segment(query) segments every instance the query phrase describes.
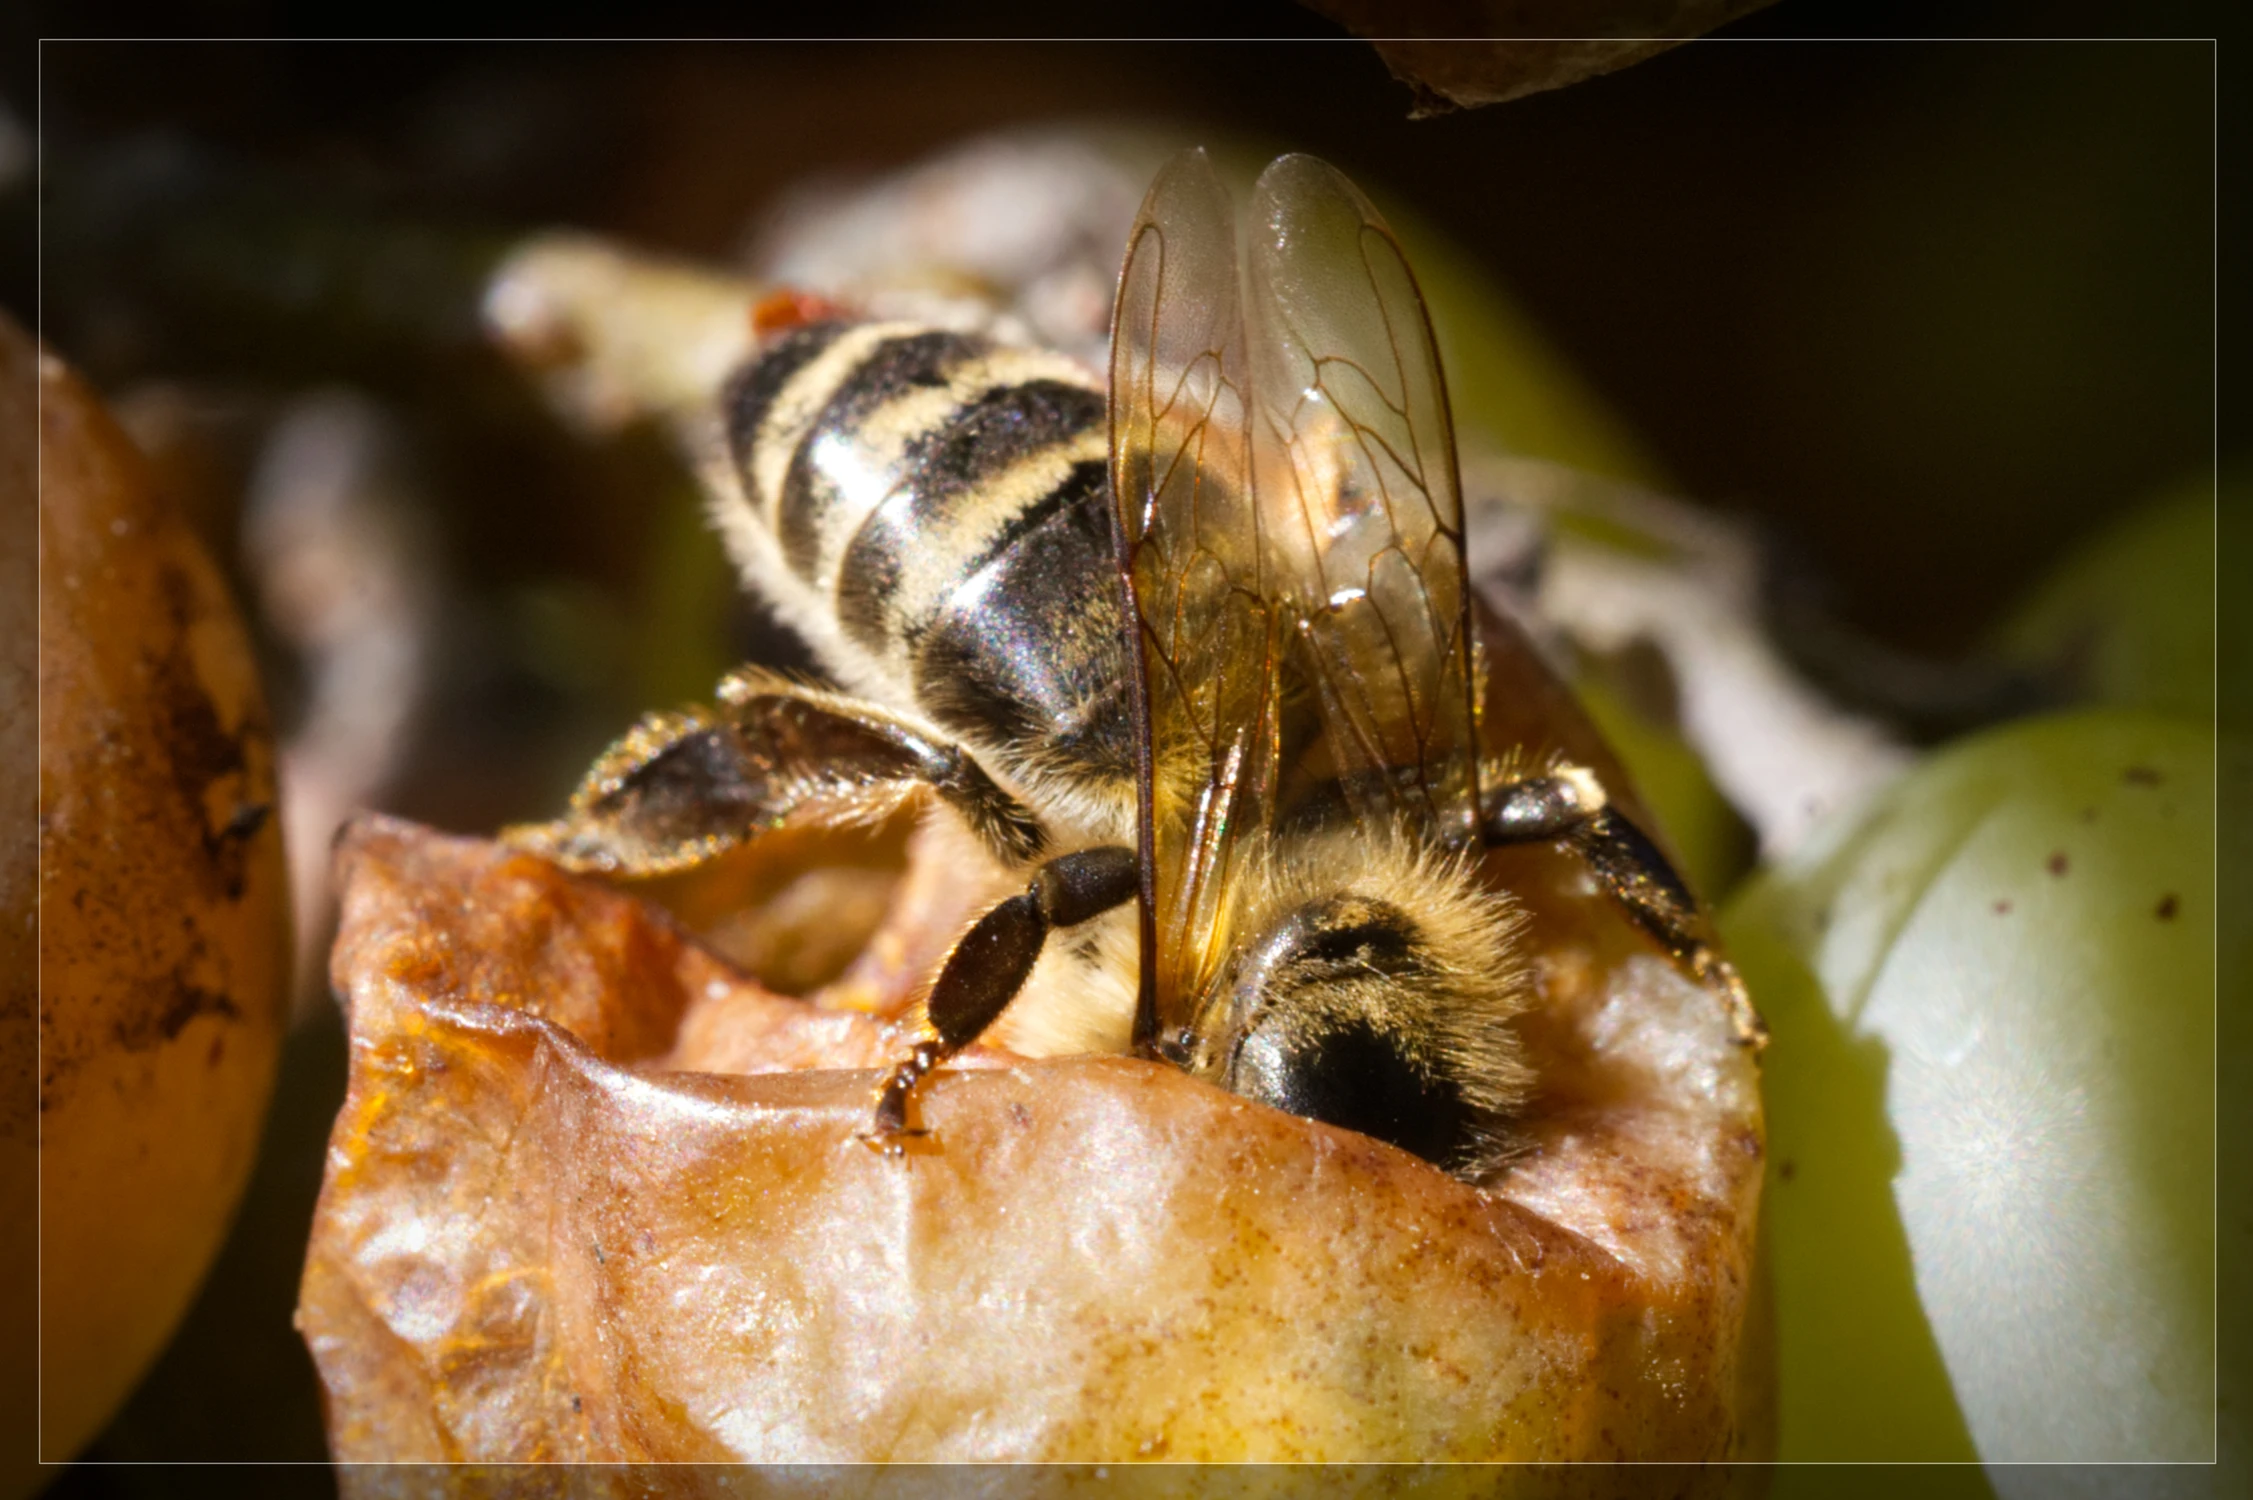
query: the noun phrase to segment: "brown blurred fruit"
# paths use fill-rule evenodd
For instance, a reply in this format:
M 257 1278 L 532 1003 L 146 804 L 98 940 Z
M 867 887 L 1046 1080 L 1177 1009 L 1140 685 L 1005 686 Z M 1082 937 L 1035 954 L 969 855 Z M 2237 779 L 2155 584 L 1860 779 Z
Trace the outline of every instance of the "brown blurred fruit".
M 1503 102 L 1575 83 L 1632 65 L 1771 3 L 1765 0 L 1471 0 L 1306 0 L 1308 7 L 1368 39 L 1393 75 L 1412 89 L 1415 117 Z
M 40 1456 L 66 1460 L 92 1437 L 168 1338 L 222 1239 L 251 1167 L 284 1025 L 288 929 L 271 726 L 243 625 L 210 558 L 152 484 L 145 463 L 91 391 L 61 363 L 10 330 L 10 364 L 37 362 L 39 461 L 38 1031 Z
M 36 483 L 36 354 L 31 339 L 0 313 L 0 809 L 0 979 L 0 1208 L 0 1286 L 8 1289 L 0 1308 L 0 1445 L 0 1498 L 28 1494 L 43 1478 L 35 1465 L 36 1361 L 36 1118 L 32 1083 L 36 1065 L 35 816 L 36 551 L 32 541 Z

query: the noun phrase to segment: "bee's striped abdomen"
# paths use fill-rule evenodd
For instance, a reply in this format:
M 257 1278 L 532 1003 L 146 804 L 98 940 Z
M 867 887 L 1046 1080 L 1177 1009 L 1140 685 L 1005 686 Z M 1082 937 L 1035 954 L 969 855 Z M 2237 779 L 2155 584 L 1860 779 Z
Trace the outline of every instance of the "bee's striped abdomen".
M 795 330 L 772 345 L 730 385 L 725 410 L 728 440 L 751 516 L 727 518 L 731 531 L 747 523 L 772 544 L 749 548 L 771 587 L 826 622 L 814 642 L 841 679 L 922 713 L 1021 769 L 1133 785 L 1134 759 L 1109 511 L 1104 392 L 1090 376 L 1061 356 L 910 325 L 822 323 Z

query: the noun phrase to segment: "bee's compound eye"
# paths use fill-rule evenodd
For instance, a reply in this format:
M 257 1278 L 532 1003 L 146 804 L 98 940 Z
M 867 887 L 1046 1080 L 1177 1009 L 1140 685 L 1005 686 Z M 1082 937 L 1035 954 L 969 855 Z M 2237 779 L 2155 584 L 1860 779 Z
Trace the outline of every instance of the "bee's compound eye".
M 1244 1038 L 1235 1055 L 1229 1085 L 1232 1091 L 1279 1109 L 1379 1138 L 1441 1166 L 1449 1165 L 1470 1143 L 1472 1115 L 1457 1084 L 1424 1068 L 1387 1035 L 1366 1020 L 1354 1019 L 1311 1032 L 1276 1023 L 1258 1026 Z

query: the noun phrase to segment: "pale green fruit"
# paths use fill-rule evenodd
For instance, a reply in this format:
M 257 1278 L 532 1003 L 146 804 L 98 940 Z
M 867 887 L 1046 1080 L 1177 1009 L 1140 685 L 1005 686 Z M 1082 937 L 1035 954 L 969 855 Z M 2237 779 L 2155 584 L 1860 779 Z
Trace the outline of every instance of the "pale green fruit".
M 1732 902 L 1723 925 L 1775 1037 L 1765 1062 L 1772 1168 L 1768 1200 L 1778 1300 L 1781 1456 L 1788 1459 L 2203 1460 L 2214 1454 L 2215 740 L 2205 728 L 2148 714 L 2094 712 L 2003 728 L 1936 756 Z M 2062 1493 L 2074 1476 L 2058 1469 L 1989 1469 L 2002 1493 Z M 2211 1470 L 2107 1475 L 2102 1492 L 2175 1492 Z M 1955 1470 L 1919 1487 L 1968 1484 L 1977 1471 Z M 1812 1470 L 1787 1473 L 1780 1494 L 1806 1488 Z
M 2115 523 L 2080 548 L 2013 613 L 1995 642 L 2002 655 L 2042 670 L 2062 672 L 2081 698 L 2093 703 L 2150 708 L 2207 722 L 2214 715 L 2215 652 L 2216 480 L 2210 472 L 2185 482 Z M 2241 504 L 2249 475 L 2237 470 L 2221 482 L 2224 495 Z

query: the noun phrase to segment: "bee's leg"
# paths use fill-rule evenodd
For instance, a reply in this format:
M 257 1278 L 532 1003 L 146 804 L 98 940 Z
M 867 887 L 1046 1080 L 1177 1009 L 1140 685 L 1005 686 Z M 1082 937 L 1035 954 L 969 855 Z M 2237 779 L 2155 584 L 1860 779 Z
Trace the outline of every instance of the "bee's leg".
M 1712 948 L 1705 920 L 1693 895 L 1652 840 L 1609 802 L 1594 774 L 1569 764 L 1542 775 L 1502 779 L 1483 788 L 1482 829 L 1488 845 L 1565 840 L 1578 850 L 1628 915 L 1661 943 L 1695 978 L 1718 983 L 1727 994 L 1740 1043 L 1759 1046 L 1767 1034 L 1733 966 Z
M 1045 837 L 1037 818 L 991 779 L 967 751 L 877 706 L 753 670 L 722 682 L 719 706 L 648 715 L 596 760 L 557 822 L 505 829 L 504 840 L 575 870 L 647 875 L 691 868 L 788 821 L 848 824 L 879 820 L 924 790 L 953 806 L 1002 862 L 1016 865 L 1039 855 Z
M 1141 887 L 1138 854 L 1124 847 L 1105 846 L 1059 856 L 1040 866 L 1026 891 L 991 908 L 955 945 L 934 983 L 926 1005 L 931 1034 L 894 1068 L 878 1091 L 872 1130 L 861 1138 L 887 1154 L 899 1155 L 903 1137 L 922 1133 L 907 1128 L 906 1108 L 916 1086 L 937 1064 L 977 1039 L 1001 1014 L 1028 978 L 1052 929 L 1076 925 L 1132 901 Z

